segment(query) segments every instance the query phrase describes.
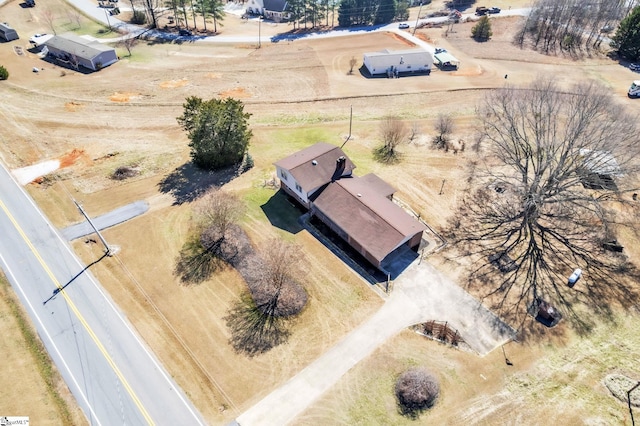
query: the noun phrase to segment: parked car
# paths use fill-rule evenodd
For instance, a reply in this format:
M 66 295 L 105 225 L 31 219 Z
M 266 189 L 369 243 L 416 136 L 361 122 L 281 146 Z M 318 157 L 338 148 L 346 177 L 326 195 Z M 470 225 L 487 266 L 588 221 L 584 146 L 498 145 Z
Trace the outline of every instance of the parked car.
M 568 279 L 568 285 L 572 288 L 575 284 L 580 278 L 582 274 L 582 270 L 578 268 L 579 269 L 575 269 Z
M 629 66 L 629 69 L 636 72 L 640 72 L 640 64 L 631 63 Z
M 180 36 L 191 36 L 193 35 L 191 31 L 187 29 L 180 29 L 178 33 L 179 33 Z
M 489 10 L 487 7 L 481 6 L 479 7 L 477 7 L 475 13 L 476 15 L 481 16 L 487 14 Z
M 501 9 L 497 7 L 492 7 L 488 9 L 487 13 L 492 14 L 497 14 L 501 12 Z
M 410 27 L 408 23 L 400 23 L 398 26 L 399 29 L 406 29 L 410 28 Z

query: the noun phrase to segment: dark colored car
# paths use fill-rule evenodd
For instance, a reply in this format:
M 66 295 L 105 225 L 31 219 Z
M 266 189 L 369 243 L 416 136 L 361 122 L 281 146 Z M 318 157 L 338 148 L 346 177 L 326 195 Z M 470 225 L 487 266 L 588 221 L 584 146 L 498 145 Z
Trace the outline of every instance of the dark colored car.
M 483 7 L 483 6 L 481 7 L 477 7 L 475 13 L 476 15 L 481 16 L 487 14 L 489 10 L 487 7 Z
M 487 13 L 492 14 L 496 14 L 500 13 L 501 9 L 497 7 L 493 7 L 489 9 L 488 9 Z
M 179 35 L 182 36 L 191 36 L 193 35 L 191 31 L 186 29 L 180 29 L 179 31 Z

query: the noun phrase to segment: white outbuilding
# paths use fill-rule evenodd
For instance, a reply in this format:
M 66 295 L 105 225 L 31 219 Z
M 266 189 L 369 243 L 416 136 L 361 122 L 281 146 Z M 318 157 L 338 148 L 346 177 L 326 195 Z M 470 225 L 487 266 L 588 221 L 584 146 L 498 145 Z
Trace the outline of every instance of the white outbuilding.
M 115 49 L 94 40 L 90 40 L 70 34 L 57 35 L 44 42 L 47 55 L 56 59 L 77 69 L 81 66 L 93 71 L 97 71 L 116 62 L 118 59 Z
M 392 50 L 386 49 L 379 52 L 365 53 L 363 62 L 368 71 L 371 76 L 381 75 L 385 75 L 389 77 L 396 77 L 400 74 L 429 74 L 433 65 L 433 57 L 429 52 L 421 48 L 416 49 L 398 50 Z

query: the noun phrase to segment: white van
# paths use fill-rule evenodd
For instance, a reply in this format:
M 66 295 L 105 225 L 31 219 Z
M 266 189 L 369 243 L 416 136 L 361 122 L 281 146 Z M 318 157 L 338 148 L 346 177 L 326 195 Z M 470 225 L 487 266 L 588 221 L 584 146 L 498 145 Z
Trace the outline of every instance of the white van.
M 628 91 L 628 96 L 631 98 L 635 98 L 640 97 L 640 80 L 636 80 L 635 82 L 634 80 Z

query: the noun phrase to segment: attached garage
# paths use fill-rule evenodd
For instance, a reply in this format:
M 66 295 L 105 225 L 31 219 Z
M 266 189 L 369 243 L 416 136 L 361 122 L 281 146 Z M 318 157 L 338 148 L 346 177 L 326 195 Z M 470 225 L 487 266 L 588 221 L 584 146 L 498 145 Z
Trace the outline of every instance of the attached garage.
M 400 74 L 409 74 L 414 73 L 429 74 L 433 65 L 433 56 L 427 51 L 418 47 L 418 49 L 400 50 L 395 51 L 387 49 L 380 52 L 366 53 L 364 55 L 363 63 L 371 76 L 380 75 L 385 75 L 389 77 L 396 77 Z
M 77 69 L 81 66 L 93 71 L 97 71 L 116 62 L 118 59 L 115 49 L 100 43 L 94 40 L 90 40 L 70 34 L 55 36 L 45 42 L 46 55 Z

